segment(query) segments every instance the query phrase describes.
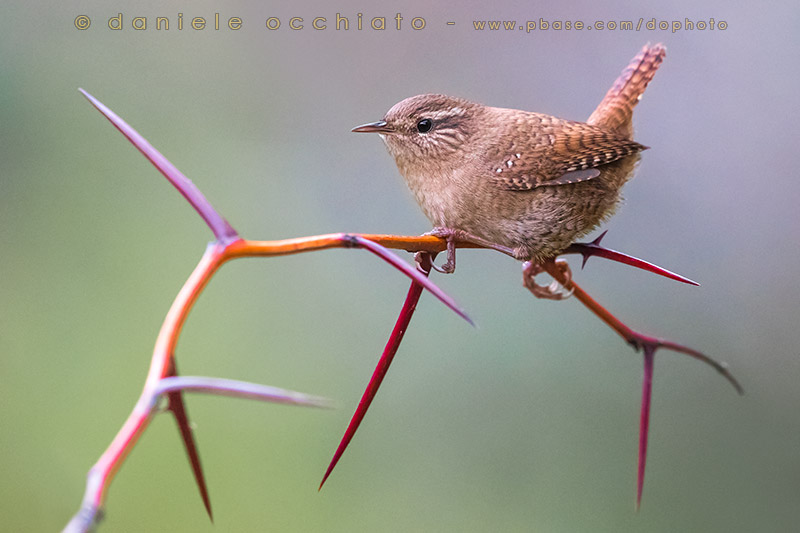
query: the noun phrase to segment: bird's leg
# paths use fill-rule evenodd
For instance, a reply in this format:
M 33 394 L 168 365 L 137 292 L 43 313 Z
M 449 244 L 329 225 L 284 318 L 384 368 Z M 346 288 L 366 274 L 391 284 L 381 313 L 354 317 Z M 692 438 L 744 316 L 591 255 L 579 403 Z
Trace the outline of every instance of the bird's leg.
M 457 242 L 469 242 L 489 249 L 493 249 L 515 258 L 515 251 L 508 247 L 494 243 L 463 230 L 443 227 L 435 227 L 431 231 L 424 234 L 445 239 L 447 244 L 446 253 L 446 261 L 440 268 L 432 263 L 432 268 L 437 271 L 442 273 L 449 274 L 454 272 L 456 264 L 456 246 Z
M 572 289 L 567 290 L 565 285 L 555 278 L 551 284 L 546 286 L 535 283 L 535 277 L 539 274 L 546 272 L 545 267 L 540 263 L 527 261 L 523 263 L 523 284 L 537 298 L 556 300 L 561 300 L 569 297 L 574 293 Z M 573 278 L 568 263 L 564 260 L 551 261 L 554 267 L 559 271 L 568 282 Z

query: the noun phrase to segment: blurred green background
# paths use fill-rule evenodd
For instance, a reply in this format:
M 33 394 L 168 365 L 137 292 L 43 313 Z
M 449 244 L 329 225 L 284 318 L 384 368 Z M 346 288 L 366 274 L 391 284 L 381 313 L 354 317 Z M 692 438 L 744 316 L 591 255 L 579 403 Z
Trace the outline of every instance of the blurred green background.
M 252 2 L 94 2 L 5 3 L 0 20 L 0 402 L 0 514 L 5 531 L 58 531 L 79 507 L 87 471 L 113 437 L 139 397 L 157 331 L 171 301 L 203 252 L 211 233 L 180 196 L 76 91 L 82 86 L 126 119 L 198 185 L 216 207 L 248 238 L 272 239 L 341 231 L 417 234 L 430 229 L 377 138 L 348 133 L 354 125 L 379 119 L 394 102 L 416 93 L 444 92 L 499 106 L 533 110 L 585 120 L 622 68 L 646 42 L 664 41 L 669 55 L 635 114 L 636 139 L 651 147 L 625 193 L 626 202 L 608 225 L 607 245 L 651 260 L 702 282 L 697 289 L 597 259 L 577 278 L 593 295 L 637 329 L 680 341 L 728 362 L 748 392 L 741 398 L 712 369 L 667 351 L 657 357 L 649 463 L 642 510 L 634 513 L 641 360 L 577 301 L 539 302 L 520 286 L 520 265 L 495 252 L 462 251 L 456 276 L 433 278 L 469 311 L 479 326 L 473 329 L 426 294 L 386 382 L 354 441 L 321 494 L 316 488 L 381 351 L 408 287 L 405 278 L 364 251 L 344 250 L 228 264 L 213 280 L 190 317 L 177 351 L 181 373 L 246 379 L 334 398 L 339 409 L 322 411 L 195 395 L 187 397 L 210 487 L 217 524 L 207 522 L 171 417 L 157 417 L 111 485 L 102 531 L 794 531 L 800 519 L 800 347 L 798 263 L 800 259 L 797 86 L 800 82 L 800 7 L 789 1 L 758 7 L 717 2 L 574 2 L 569 6 L 505 1 L 436 6 L 431 2 L 295 2 L 292 6 Z M 725 20 L 726 31 L 474 31 L 472 20 L 529 20 Z M 335 31 L 335 13 L 350 17 L 404 16 L 402 31 Z M 243 19 L 241 31 L 175 29 L 178 14 Z M 108 31 L 105 21 L 122 12 L 125 30 Z M 72 24 L 77 14 L 90 16 L 93 26 L 81 32 Z M 148 16 L 147 32 L 129 28 L 134 16 Z M 270 15 L 282 19 L 282 29 L 268 32 L 263 23 Z M 170 17 L 170 32 L 154 30 L 155 16 Z M 304 31 L 286 29 L 291 16 L 304 16 Z M 327 31 L 309 28 L 315 16 L 328 17 Z M 425 17 L 424 31 L 409 29 L 413 17 Z

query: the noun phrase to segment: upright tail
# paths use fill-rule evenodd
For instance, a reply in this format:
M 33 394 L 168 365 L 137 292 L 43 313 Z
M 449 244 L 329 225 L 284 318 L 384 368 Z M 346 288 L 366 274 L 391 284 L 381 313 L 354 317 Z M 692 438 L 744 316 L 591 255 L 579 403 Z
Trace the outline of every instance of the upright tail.
M 660 43 L 652 46 L 648 43 L 623 71 L 588 120 L 589 124 L 600 126 L 614 131 L 629 138 L 633 137 L 632 117 L 633 109 L 638 102 L 666 55 L 666 48 Z

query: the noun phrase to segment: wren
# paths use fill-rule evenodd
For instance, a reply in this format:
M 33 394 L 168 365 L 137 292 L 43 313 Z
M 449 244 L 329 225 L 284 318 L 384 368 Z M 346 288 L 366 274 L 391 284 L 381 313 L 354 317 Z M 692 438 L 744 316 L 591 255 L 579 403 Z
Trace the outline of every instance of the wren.
M 535 265 L 551 260 L 577 239 L 588 233 L 611 215 L 619 202 L 621 188 L 632 176 L 642 150 L 648 148 L 632 140 L 632 112 L 665 56 L 665 47 L 646 45 L 620 76 L 587 122 L 570 121 L 540 113 L 487 106 L 460 98 L 436 94 L 424 94 L 405 99 L 393 106 L 380 121 L 356 127 L 351 131 L 379 133 L 420 207 L 435 228 L 430 233 L 448 240 L 447 259 L 441 270 L 449 273 L 455 269 L 455 241 L 467 241 L 498 250 Z

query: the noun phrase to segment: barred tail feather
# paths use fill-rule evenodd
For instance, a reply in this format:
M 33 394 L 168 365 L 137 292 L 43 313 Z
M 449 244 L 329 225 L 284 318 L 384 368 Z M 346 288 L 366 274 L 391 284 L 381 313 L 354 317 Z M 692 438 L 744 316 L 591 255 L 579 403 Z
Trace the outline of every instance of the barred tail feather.
M 588 120 L 589 124 L 600 126 L 618 133 L 628 138 L 632 138 L 633 133 L 632 122 L 633 109 L 639 100 L 661 64 L 666 54 L 666 48 L 661 44 L 652 45 L 648 43 L 623 71 Z

